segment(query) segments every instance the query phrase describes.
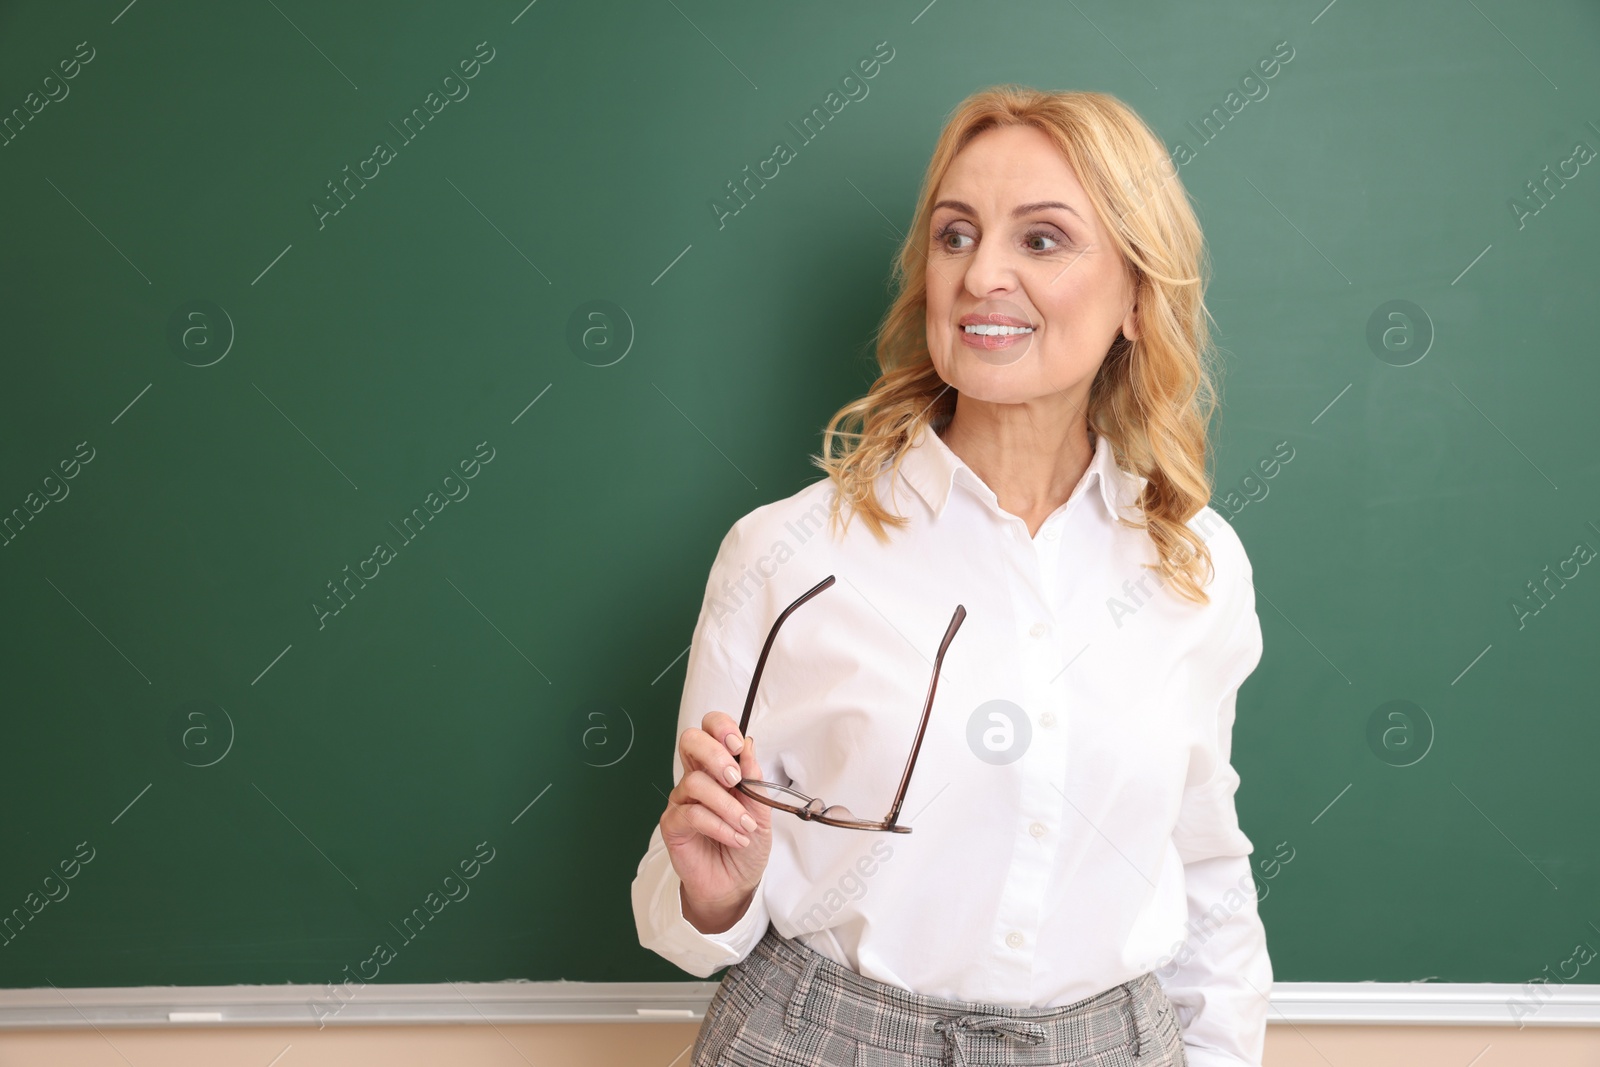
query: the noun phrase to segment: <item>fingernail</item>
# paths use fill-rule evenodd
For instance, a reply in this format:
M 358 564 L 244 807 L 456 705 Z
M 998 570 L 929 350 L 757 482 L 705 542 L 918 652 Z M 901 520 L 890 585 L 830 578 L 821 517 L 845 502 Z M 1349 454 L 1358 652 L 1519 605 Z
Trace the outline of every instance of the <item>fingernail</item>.
M 739 846 L 742 847 L 748 846 L 749 842 L 748 838 L 742 835 L 736 834 L 735 839 Z
M 758 829 L 758 825 L 754 819 L 748 814 L 741 814 L 741 823 L 746 830 L 753 833 Z
M 733 755 L 738 755 L 742 751 L 744 743 L 737 733 L 730 733 L 725 739 L 725 745 Z
M 732 766 L 727 766 L 724 771 L 724 778 L 730 786 L 737 785 L 741 780 L 741 775 L 739 770 Z

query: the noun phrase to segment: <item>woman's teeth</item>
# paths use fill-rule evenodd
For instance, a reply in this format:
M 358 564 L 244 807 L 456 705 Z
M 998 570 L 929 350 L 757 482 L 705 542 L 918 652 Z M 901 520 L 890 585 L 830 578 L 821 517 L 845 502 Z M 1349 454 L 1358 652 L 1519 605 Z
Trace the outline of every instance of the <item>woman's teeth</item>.
M 1020 327 L 986 324 L 968 325 L 963 328 L 965 333 L 993 336 L 1028 334 L 1033 332 L 1032 327 Z

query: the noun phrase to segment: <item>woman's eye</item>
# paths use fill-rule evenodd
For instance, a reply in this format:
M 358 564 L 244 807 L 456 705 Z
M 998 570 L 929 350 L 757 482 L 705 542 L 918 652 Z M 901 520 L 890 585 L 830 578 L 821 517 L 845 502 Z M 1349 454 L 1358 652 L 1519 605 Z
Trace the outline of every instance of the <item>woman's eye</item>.
M 1043 230 L 1034 230 L 1027 233 L 1023 239 L 1025 247 L 1031 252 L 1046 253 L 1054 252 L 1067 242 L 1055 232 Z M 972 246 L 951 242 L 970 241 L 976 240 L 970 235 L 948 227 L 935 232 L 934 241 L 943 251 L 961 251 Z
M 1040 230 L 1036 230 L 1028 233 L 1024 240 L 1032 243 L 1035 239 L 1040 240 L 1060 243 L 1060 239 L 1048 232 Z M 1053 251 L 1055 246 L 1039 247 L 1029 244 L 1030 249 L 1036 251 Z

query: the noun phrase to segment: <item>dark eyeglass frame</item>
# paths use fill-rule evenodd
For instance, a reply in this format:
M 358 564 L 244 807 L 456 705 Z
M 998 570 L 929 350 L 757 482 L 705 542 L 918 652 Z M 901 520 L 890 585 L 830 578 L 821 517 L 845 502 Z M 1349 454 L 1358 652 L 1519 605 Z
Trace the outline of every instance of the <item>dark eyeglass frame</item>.
M 875 821 L 831 817 L 826 813 L 832 809 L 820 800 L 785 786 L 753 779 L 741 779 L 736 788 L 753 799 L 776 809 L 792 813 L 803 819 L 841 828 L 910 833 L 912 828 L 898 823 L 901 808 L 917 759 L 929 719 L 942 663 L 949 646 L 967 614 L 965 607 L 958 604 L 939 648 L 918 729 L 889 813 L 884 819 Z M 787 618 L 800 606 L 835 583 L 836 576 L 830 575 L 790 604 L 773 623 L 754 669 L 739 726 L 740 736 L 745 736 L 759 682 L 779 629 Z M 794 797 L 799 803 L 792 804 L 759 794 L 756 785 Z

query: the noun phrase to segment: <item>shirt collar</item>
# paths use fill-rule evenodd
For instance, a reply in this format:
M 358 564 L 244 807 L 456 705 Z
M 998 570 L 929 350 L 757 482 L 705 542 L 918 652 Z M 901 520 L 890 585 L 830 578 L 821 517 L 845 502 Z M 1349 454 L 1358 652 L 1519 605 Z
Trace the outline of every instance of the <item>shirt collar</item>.
M 924 425 L 917 440 L 906 448 L 899 469 L 900 475 L 927 503 L 935 516 L 941 515 L 957 482 L 998 508 L 997 498 L 991 489 L 950 449 L 930 426 Z M 1103 437 L 1090 431 L 1093 438 L 1093 455 L 1084 476 L 1085 480 L 1098 482 L 1098 492 L 1109 516 L 1114 519 L 1120 515 L 1138 522 L 1137 500 L 1144 481 L 1116 466 L 1112 447 Z M 1084 493 L 1093 491 L 1086 485 Z

